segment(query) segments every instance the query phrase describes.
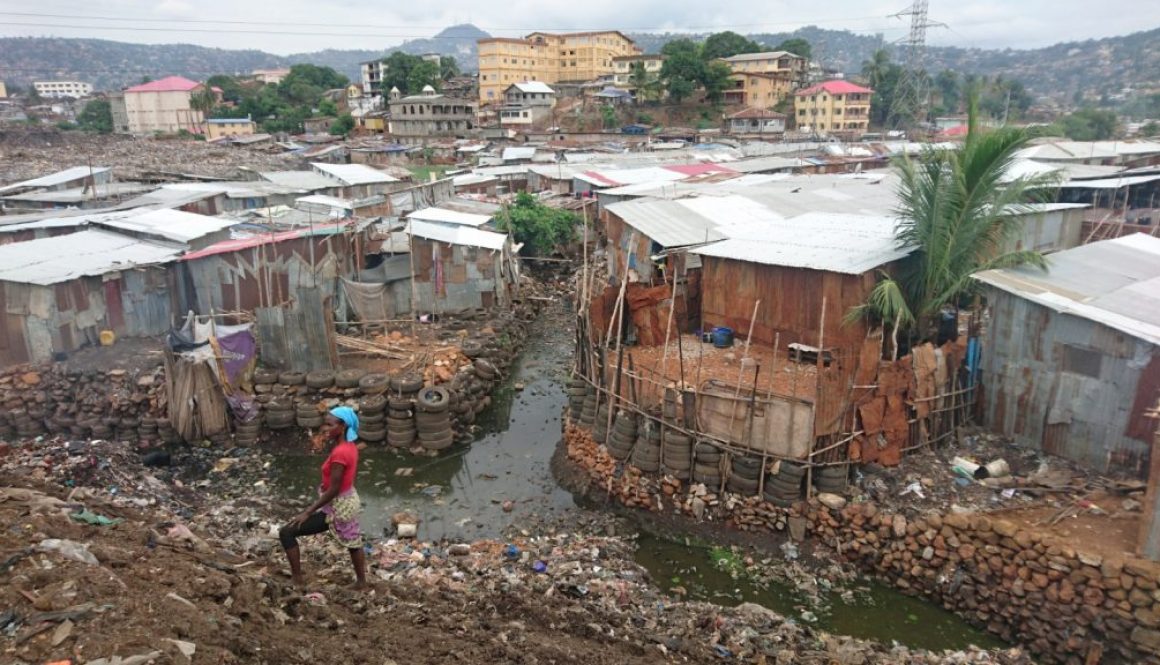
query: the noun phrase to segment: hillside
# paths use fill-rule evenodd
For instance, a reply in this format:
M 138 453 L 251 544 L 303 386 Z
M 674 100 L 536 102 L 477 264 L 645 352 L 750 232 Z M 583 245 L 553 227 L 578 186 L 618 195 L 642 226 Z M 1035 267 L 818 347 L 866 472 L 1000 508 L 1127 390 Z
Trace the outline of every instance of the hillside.
M 0 79 L 23 86 L 33 79 L 76 78 L 92 82 L 99 89 L 113 89 L 140 81 L 143 76 L 183 75 L 197 79 L 216 73 L 245 73 L 257 68 L 284 66 L 304 62 L 330 66 L 355 80 L 359 75 L 359 63 L 392 51 L 331 49 L 282 57 L 255 50 L 225 50 L 183 44 L 141 45 L 101 40 L 53 38 L 0 38 Z M 947 68 L 967 73 L 1020 79 L 1035 96 L 1066 103 L 1080 90 L 1090 99 L 1116 96 L 1126 89 L 1143 90 L 1160 89 L 1160 28 L 1124 36 L 1060 44 L 1033 50 L 930 47 L 928 64 L 932 72 Z M 772 46 L 789 37 L 802 37 L 813 45 L 815 58 L 829 71 L 854 73 L 884 41 L 879 37 L 810 26 L 790 33 L 768 33 L 749 35 L 758 42 Z M 436 52 L 455 56 L 464 71 L 476 69 L 476 40 L 490 36 L 470 23 L 449 27 L 431 38 L 410 40 L 395 48 L 413 54 Z M 646 52 L 657 52 L 666 42 L 689 34 L 632 34 Z

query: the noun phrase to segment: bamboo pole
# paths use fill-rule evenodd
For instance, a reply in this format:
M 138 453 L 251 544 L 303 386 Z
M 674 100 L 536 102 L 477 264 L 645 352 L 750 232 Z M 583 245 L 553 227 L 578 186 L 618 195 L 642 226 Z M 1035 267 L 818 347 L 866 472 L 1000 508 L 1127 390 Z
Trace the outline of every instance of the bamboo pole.
M 407 230 L 409 249 L 409 263 L 411 287 L 411 334 L 412 338 L 417 338 L 417 298 L 418 300 L 414 254 L 414 237 L 412 231 L 412 225 L 408 221 Z
M 742 383 L 744 367 L 744 360 L 748 357 L 753 328 L 755 323 L 755 318 L 761 301 L 759 298 L 755 303 L 746 340 L 745 349 L 742 360 L 739 364 L 739 368 L 736 392 L 734 398 L 734 402 L 731 407 L 731 414 L 729 424 L 727 431 L 730 437 L 732 436 L 732 426 L 735 420 L 736 409 L 742 387 Z M 756 384 L 753 389 L 756 390 Z
M 629 245 L 630 249 L 626 255 L 619 293 L 610 322 L 605 344 L 605 358 L 607 359 L 607 352 L 610 348 L 614 325 L 616 330 L 616 350 L 619 358 L 622 348 L 622 334 L 623 326 L 622 322 L 627 285 L 629 267 L 636 239 L 636 232 L 631 233 Z M 616 406 L 615 401 L 619 396 L 614 394 L 610 399 L 608 406 L 607 430 L 611 430 L 613 417 Z M 618 357 L 617 374 L 621 371 L 620 362 Z M 619 389 L 619 377 L 617 377 L 616 384 Z

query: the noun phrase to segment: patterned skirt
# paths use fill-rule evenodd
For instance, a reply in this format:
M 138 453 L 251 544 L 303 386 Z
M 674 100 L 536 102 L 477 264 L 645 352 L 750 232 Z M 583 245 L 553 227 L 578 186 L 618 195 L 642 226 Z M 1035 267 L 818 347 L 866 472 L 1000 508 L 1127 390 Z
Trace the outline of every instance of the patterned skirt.
M 330 532 L 341 545 L 349 549 L 360 548 L 364 545 L 359 520 L 361 509 L 361 504 L 357 490 L 353 488 L 339 495 L 329 504 L 323 507 L 322 511 L 326 516 Z

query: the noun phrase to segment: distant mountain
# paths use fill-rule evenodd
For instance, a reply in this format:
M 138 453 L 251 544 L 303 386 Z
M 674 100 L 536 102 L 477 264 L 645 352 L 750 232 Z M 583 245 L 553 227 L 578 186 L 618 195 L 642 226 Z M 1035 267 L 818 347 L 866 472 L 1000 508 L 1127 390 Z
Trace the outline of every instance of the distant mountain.
M 413 54 L 436 53 L 455 56 L 464 72 L 477 69 L 476 41 L 491 35 L 469 23 L 450 27 L 430 38 L 410 40 L 388 50 L 326 50 L 283 57 L 254 50 L 227 50 L 188 45 L 137 45 L 103 40 L 52 38 L 0 38 L 0 80 L 21 85 L 37 79 L 64 78 L 90 81 L 99 89 L 114 89 L 139 82 L 143 76 L 158 77 L 175 73 L 199 80 L 216 73 L 247 73 L 254 69 L 284 66 L 305 62 L 329 66 L 356 80 L 359 76 L 359 64 L 397 50 Z M 1160 28 L 1124 36 L 1060 44 L 1031 50 L 929 47 L 927 68 L 934 73 L 943 69 L 989 76 L 1000 75 L 1021 80 L 1035 96 L 1060 102 L 1070 101 L 1079 91 L 1090 99 L 1115 98 L 1126 90 L 1160 90 Z M 894 50 L 879 37 L 808 26 L 790 33 L 768 33 L 749 35 L 752 39 L 772 47 L 790 37 L 802 37 L 811 43 L 815 59 L 827 70 L 854 75 L 878 47 Z M 703 38 L 708 35 L 668 34 L 631 34 L 645 52 L 657 52 L 666 42 L 683 37 Z
M 0 80 L 25 87 L 34 80 L 79 80 L 91 82 L 97 90 L 114 90 L 141 82 L 143 77 L 158 78 L 169 75 L 180 75 L 198 81 L 215 74 L 249 74 L 253 69 L 284 67 L 300 63 L 310 63 L 331 67 L 355 81 L 360 77 L 360 63 L 382 57 L 397 49 L 416 55 L 433 52 L 455 56 L 462 70 L 473 71 L 477 68 L 476 40 L 486 38 L 489 34 L 470 24 L 448 27 L 431 38 L 410 40 L 394 48 L 382 50 L 329 50 L 280 56 L 256 50 L 228 50 L 184 44 L 145 45 L 95 39 L 0 37 Z

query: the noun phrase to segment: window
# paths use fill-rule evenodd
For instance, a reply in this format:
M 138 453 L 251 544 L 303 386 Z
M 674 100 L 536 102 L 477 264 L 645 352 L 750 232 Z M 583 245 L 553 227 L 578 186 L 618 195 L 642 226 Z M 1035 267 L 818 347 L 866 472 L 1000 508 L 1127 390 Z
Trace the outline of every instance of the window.
M 805 109 L 799 109 L 798 111 L 798 115 L 804 117 L 806 113 Z
M 1096 379 L 1100 378 L 1102 357 L 1099 352 L 1083 347 L 1067 344 L 1063 344 L 1063 371 Z

